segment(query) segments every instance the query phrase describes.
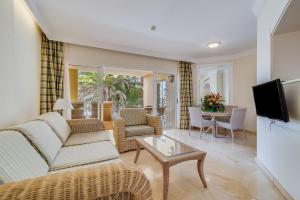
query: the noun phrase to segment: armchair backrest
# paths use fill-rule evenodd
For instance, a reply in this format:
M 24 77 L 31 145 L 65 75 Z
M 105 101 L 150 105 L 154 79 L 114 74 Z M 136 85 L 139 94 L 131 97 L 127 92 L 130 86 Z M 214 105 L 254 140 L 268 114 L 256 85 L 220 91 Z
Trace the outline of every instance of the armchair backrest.
M 125 126 L 145 125 L 147 124 L 146 111 L 144 108 L 124 108 L 120 110 L 120 116 L 124 119 L 125 123 Z
M 233 129 L 244 129 L 244 124 L 247 108 L 233 108 L 232 113 L 232 114 L 230 121 L 231 127 Z

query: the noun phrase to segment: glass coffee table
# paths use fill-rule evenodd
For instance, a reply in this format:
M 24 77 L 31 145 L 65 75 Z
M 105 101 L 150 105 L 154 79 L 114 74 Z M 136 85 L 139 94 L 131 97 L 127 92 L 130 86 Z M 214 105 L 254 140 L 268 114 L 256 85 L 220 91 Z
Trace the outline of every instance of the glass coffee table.
M 179 163 L 190 160 L 197 160 L 197 165 L 198 173 L 203 184 L 206 189 L 207 185 L 204 174 L 203 169 L 204 162 L 206 154 L 206 152 L 198 150 L 194 148 L 180 142 L 167 136 L 162 135 L 156 136 L 144 136 L 135 138 L 137 148 L 135 160 L 134 162 L 137 163 L 140 153 L 140 149 L 143 148 L 147 151 L 162 165 L 163 171 L 163 200 L 167 200 L 168 193 L 169 179 L 169 168 Z

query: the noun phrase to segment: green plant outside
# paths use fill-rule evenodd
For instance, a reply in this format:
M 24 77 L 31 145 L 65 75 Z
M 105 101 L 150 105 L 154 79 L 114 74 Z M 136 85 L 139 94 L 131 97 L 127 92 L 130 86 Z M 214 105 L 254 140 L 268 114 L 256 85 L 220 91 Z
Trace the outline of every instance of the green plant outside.
M 142 107 L 143 101 L 143 92 L 142 83 L 139 78 L 135 77 L 119 75 L 106 74 L 104 75 L 99 73 L 93 72 L 83 72 L 78 75 L 79 89 L 79 98 L 78 96 L 79 101 L 83 101 L 87 96 L 92 95 L 92 101 L 99 101 L 100 97 L 104 100 L 113 102 L 114 110 L 116 112 L 118 112 L 120 108 L 125 107 Z M 98 89 L 102 86 L 102 90 Z

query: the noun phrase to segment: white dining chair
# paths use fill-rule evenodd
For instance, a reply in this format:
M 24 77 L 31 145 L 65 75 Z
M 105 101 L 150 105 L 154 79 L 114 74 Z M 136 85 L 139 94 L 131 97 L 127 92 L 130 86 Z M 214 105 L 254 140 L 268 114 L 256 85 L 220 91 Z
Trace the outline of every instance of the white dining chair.
M 189 129 L 189 134 L 190 136 L 190 131 L 192 127 L 196 127 L 200 128 L 200 138 L 201 138 L 204 132 L 204 128 L 206 128 L 211 127 L 213 132 L 211 133 L 214 134 L 215 128 L 215 122 L 213 121 L 203 119 L 202 114 L 201 108 L 199 107 L 189 107 L 190 124 Z
M 243 131 L 245 138 L 246 139 L 247 139 L 247 135 L 244 129 L 244 123 L 247 109 L 245 108 L 233 108 L 232 110 L 232 114 L 229 122 L 224 121 L 220 121 L 216 120 L 216 135 L 218 135 L 218 129 L 219 127 L 227 129 L 229 129 L 231 133 L 232 137 L 232 141 L 234 141 L 234 131 Z

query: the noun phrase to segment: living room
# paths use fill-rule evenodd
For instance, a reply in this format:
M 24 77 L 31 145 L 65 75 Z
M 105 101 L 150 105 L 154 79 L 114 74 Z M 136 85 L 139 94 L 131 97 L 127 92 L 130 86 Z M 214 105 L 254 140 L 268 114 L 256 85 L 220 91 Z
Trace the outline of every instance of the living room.
M 261 0 L 242 2 L 234 0 L 226 1 L 164 1 L 143 2 L 97 1 L 86 2 L 74 1 L 3 0 L 0 4 L 1 43 L 0 66 L 0 91 L 1 95 L 0 116 L 0 199 L 183 199 L 300 199 L 299 186 L 300 174 L 296 172 L 300 165 L 299 154 L 300 140 L 299 136 L 300 124 L 298 85 L 299 79 L 299 14 L 299 0 Z M 79 95 L 79 72 L 98 72 L 95 88 L 96 115 L 91 115 L 92 103 L 88 100 L 89 89 Z M 278 94 L 272 98 L 269 90 L 259 93 L 268 82 L 277 88 Z M 75 118 L 72 113 L 77 102 L 83 105 L 83 114 Z M 117 85 L 104 85 L 110 80 L 105 77 L 115 77 Z M 130 84 L 136 85 L 138 92 L 134 93 Z M 95 79 L 85 79 L 88 84 Z M 278 97 L 279 104 L 273 104 Z M 280 115 L 273 115 L 277 109 Z M 119 90 L 110 90 L 113 86 Z

